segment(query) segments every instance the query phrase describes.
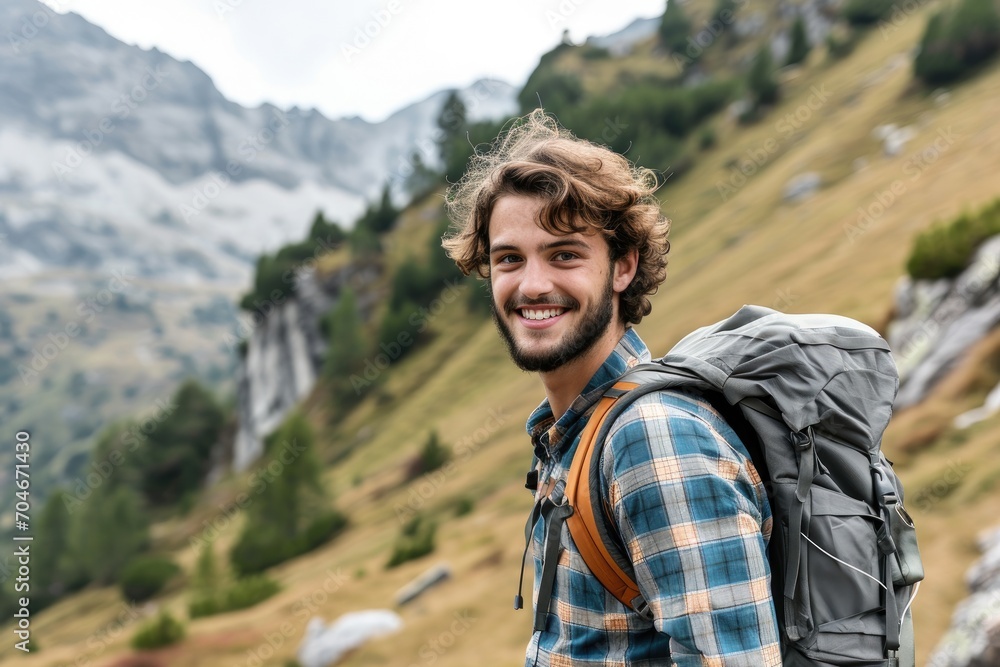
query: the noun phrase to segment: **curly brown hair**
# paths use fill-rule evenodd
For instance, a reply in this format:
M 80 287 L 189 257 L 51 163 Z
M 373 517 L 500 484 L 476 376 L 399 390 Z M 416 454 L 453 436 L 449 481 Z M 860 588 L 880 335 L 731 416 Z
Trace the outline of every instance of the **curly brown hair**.
M 662 215 L 655 195 L 656 179 L 652 171 L 634 166 L 629 160 L 609 149 L 574 136 L 540 108 L 525 116 L 515 120 L 487 152 L 475 154 L 463 179 L 450 187 L 445 200 L 453 225 L 441 244 L 466 276 L 475 271 L 484 278 L 489 278 L 489 221 L 496 202 L 504 195 L 526 195 L 544 199 L 539 222 L 548 233 L 559 234 L 594 231 L 602 234 L 609 243 L 612 263 L 637 248 L 638 266 L 634 279 L 620 297 L 621 322 L 637 324 L 652 308 L 648 298 L 666 278 L 669 220 Z

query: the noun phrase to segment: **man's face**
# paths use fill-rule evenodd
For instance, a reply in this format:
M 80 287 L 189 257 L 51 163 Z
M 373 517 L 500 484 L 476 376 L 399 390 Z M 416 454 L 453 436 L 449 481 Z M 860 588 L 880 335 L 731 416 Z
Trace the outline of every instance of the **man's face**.
M 498 199 L 489 222 L 490 254 L 490 275 L 493 317 L 516 365 L 523 370 L 547 372 L 558 368 L 591 350 L 617 320 L 618 293 L 628 286 L 632 274 L 624 276 L 609 259 L 609 247 L 605 239 L 596 233 L 560 235 L 551 234 L 537 223 L 542 201 L 533 197 L 509 195 Z

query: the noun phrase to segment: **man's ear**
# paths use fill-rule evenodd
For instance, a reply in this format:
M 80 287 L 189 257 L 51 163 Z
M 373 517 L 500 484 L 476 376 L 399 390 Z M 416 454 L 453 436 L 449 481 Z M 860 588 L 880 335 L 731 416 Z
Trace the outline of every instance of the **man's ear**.
M 613 263 L 613 267 L 614 273 L 613 288 L 616 293 L 620 293 L 625 291 L 631 283 L 637 271 L 638 261 L 638 249 L 632 248 L 624 255 Z

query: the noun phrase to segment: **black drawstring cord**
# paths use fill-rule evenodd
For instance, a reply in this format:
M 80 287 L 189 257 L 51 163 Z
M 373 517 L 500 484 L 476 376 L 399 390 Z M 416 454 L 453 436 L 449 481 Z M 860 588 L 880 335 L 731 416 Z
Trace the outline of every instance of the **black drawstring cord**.
M 518 591 L 514 599 L 514 609 L 519 610 L 523 608 L 523 599 L 522 595 L 523 587 L 523 578 L 527 553 L 530 545 L 530 544 L 527 540 L 525 546 L 522 556 Z

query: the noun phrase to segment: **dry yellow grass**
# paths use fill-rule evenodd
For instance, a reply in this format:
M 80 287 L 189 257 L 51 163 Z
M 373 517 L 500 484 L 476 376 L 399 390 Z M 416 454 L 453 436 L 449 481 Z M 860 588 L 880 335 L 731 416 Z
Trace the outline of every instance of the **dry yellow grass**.
M 674 221 L 671 273 L 640 333 L 658 353 L 696 326 L 711 322 L 750 302 L 796 312 L 833 311 L 875 324 L 883 322 L 914 235 L 932 222 L 1000 196 L 1000 131 L 994 119 L 1000 94 L 1000 69 L 994 68 L 955 89 L 945 106 L 911 92 L 911 69 L 905 56 L 924 26 L 922 14 L 883 39 L 876 30 L 844 61 L 825 65 L 818 56 L 789 82 L 783 102 L 758 124 L 747 129 L 724 122 L 718 129 L 718 147 L 703 154 L 692 171 L 664 192 L 664 209 Z M 273 570 L 284 592 L 250 610 L 191 622 L 188 639 L 169 654 L 170 665 L 251 665 L 250 652 L 270 654 L 262 664 L 281 665 L 292 657 L 312 612 L 331 619 L 346 611 L 391 606 L 395 590 L 432 564 L 447 560 L 455 571 L 453 579 L 401 610 L 406 628 L 391 638 L 371 642 L 347 658 L 345 665 L 520 665 L 529 633 L 530 613 L 510 611 L 521 551 L 521 527 L 531 499 L 521 487 L 521 473 L 531 457 L 522 421 L 543 395 L 538 380 L 511 367 L 489 323 L 476 324 L 454 306 L 434 321 L 435 339 L 393 367 L 387 382 L 341 424 L 324 432 L 324 452 L 342 451 L 344 441 L 358 443 L 328 471 L 327 484 L 352 518 L 353 528 L 328 546 Z M 964 596 L 963 573 L 976 555 L 973 545 L 977 531 L 996 522 L 995 451 L 1000 441 L 1000 419 L 989 420 L 961 434 L 951 431 L 950 418 L 975 402 L 969 395 L 971 371 L 949 391 L 946 385 L 919 409 L 899 415 L 887 437 L 887 455 L 898 460 L 912 499 L 925 490 L 932 501 L 913 508 L 928 574 L 914 609 L 920 665 L 946 628 L 955 603 Z M 36 617 L 33 627 L 44 650 L 18 661 L 26 666 L 53 667 L 89 655 L 91 665 L 109 664 L 125 652 L 136 621 L 101 649 L 109 625 L 122 608 L 113 590 L 80 593 Z M 399 514 L 417 506 L 442 520 L 436 554 L 389 571 L 383 568 L 399 527 Z M 401 486 L 402 467 L 432 429 L 456 448 L 456 462 L 446 473 Z M 884 122 L 916 123 L 917 135 L 898 158 L 882 157 L 871 129 Z M 779 145 L 737 191 L 722 199 L 717 184 L 733 177 L 732 159 L 744 160 L 771 139 Z M 819 171 L 824 185 L 811 199 L 793 204 L 781 202 L 784 183 L 802 171 Z M 858 207 L 869 207 L 898 180 L 905 189 L 858 236 Z M 189 535 L 216 505 L 204 503 L 189 520 L 164 532 Z M 461 495 L 476 499 L 473 513 L 453 519 L 449 504 Z M 325 424 L 322 388 L 309 402 L 317 428 Z M 184 616 L 185 593 L 168 594 L 160 604 Z M 934 484 L 961 470 L 956 487 L 939 499 Z M 939 434 L 916 451 L 897 444 L 917 441 L 926 427 Z M 784 132 L 778 122 L 797 111 L 804 120 L 795 132 Z M 951 139 L 931 160 L 919 158 L 943 133 Z M 814 87 L 829 91 L 829 99 L 812 110 L 807 106 Z M 435 217 L 426 212 L 407 219 L 414 232 Z M 220 536 L 220 554 L 239 526 L 234 520 Z M 193 550 L 185 545 L 176 555 L 186 566 L 193 562 Z M 853 172 L 854 159 L 867 158 L 867 168 Z M 493 433 L 486 430 L 491 416 L 502 418 Z M 13 652 L 4 646 L 0 660 L 10 660 Z M 392 247 L 400 257 L 409 244 Z

